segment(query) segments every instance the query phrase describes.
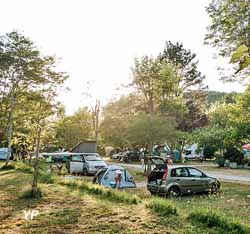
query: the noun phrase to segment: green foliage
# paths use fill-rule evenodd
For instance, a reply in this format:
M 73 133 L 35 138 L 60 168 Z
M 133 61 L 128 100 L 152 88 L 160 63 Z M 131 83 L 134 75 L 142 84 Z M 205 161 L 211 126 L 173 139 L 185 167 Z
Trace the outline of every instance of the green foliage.
M 128 141 L 133 144 L 136 145 L 145 145 L 156 142 L 173 142 L 175 138 L 175 128 L 176 124 L 174 120 L 168 117 L 160 116 L 150 116 L 145 114 L 141 114 L 136 116 L 130 121 L 130 123 L 128 127 Z
M 206 9 L 212 21 L 211 25 L 208 28 L 208 33 L 206 36 L 206 42 L 220 49 L 220 55 L 228 57 L 229 55 L 231 58 L 231 62 L 236 64 L 236 69 L 235 67 L 236 74 L 241 72 L 242 77 L 248 77 L 248 74 L 250 66 L 250 43 L 249 39 L 250 23 L 250 6 L 249 1 L 227 0 L 219 0 L 217 1 L 213 0 Z
M 205 158 L 211 159 L 215 154 L 215 153 L 217 149 L 216 147 L 209 145 L 205 145 L 207 146 L 204 146 L 203 154 Z
M 194 211 L 189 214 L 189 219 L 195 222 L 205 226 L 209 228 L 213 228 L 213 227 L 221 229 L 222 233 L 235 234 L 246 234 L 250 232 L 250 228 L 243 225 L 237 220 L 230 219 L 222 213 L 215 211 L 201 208 Z
M 232 162 L 237 162 L 237 164 L 241 164 L 243 159 L 243 155 L 242 151 L 233 146 L 230 146 L 226 148 L 226 152 L 224 154 L 225 159 L 228 159 Z
M 137 196 L 128 194 L 128 193 L 120 191 L 108 189 L 98 185 L 94 185 L 87 182 L 74 182 L 76 181 L 71 182 L 65 181 L 60 182 L 60 184 L 72 187 L 75 191 L 76 189 L 82 192 L 85 192 L 89 194 L 97 195 L 101 198 L 109 200 L 109 201 L 123 203 L 132 205 L 133 204 L 138 204 L 140 200 L 139 199 Z
M 176 215 L 178 214 L 176 206 L 172 201 L 164 199 L 158 198 L 152 198 L 154 199 L 150 199 L 150 201 L 146 203 L 146 207 L 153 211 L 155 213 L 160 216 L 166 217 L 170 215 Z
M 56 137 L 58 142 L 59 146 L 64 148 L 69 149 L 76 145 L 77 144 L 82 141 L 87 140 L 91 137 L 91 133 L 92 129 L 91 126 L 92 122 L 91 115 L 88 110 L 87 108 L 81 108 L 71 116 L 64 117 L 58 121 L 58 122 L 55 126 Z

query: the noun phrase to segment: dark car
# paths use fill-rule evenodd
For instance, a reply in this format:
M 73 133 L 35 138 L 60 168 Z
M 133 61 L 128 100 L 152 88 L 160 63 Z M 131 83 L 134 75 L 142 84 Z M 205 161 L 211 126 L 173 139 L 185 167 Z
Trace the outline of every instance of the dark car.
M 220 190 L 220 182 L 215 178 L 209 176 L 200 170 L 194 167 L 190 166 L 186 166 L 168 165 L 168 168 L 166 170 L 166 162 L 162 158 L 158 157 L 153 157 L 149 160 L 155 165 L 154 169 L 148 177 L 147 188 L 151 194 L 162 194 L 174 196 L 178 196 L 182 194 L 188 193 L 192 193 L 209 192 L 214 193 Z M 163 179 L 163 175 L 166 177 Z
M 121 157 L 120 156 L 120 161 L 129 162 L 134 161 L 138 161 L 140 160 L 140 156 L 138 151 L 134 150 L 127 150 L 129 151 L 124 151 Z

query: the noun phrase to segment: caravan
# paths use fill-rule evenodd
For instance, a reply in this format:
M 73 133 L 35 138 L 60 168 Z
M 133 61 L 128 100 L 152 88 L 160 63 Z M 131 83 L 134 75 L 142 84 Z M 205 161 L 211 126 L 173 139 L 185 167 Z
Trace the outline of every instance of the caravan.
M 183 150 L 182 157 L 183 159 L 187 160 L 202 159 L 203 157 L 203 150 L 199 150 L 197 144 L 193 144 L 191 145 L 185 145 Z

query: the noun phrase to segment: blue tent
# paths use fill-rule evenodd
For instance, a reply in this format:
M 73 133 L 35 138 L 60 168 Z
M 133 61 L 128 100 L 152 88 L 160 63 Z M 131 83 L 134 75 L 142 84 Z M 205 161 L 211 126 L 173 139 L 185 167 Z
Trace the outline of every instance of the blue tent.
M 93 183 L 96 183 L 104 186 L 110 188 L 114 188 L 116 184 L 115 181 L 115 172 L 116 170 L 120 170 L 122 173 L 122 178 L 120 187 L 121 189 L 126 188 L 135 188 L 136 186 L 136 185 L 133 178 L 129 172 L 124 168 L 120 166 L 115 165 L 111 165 L 98 171 L 94 178 Z

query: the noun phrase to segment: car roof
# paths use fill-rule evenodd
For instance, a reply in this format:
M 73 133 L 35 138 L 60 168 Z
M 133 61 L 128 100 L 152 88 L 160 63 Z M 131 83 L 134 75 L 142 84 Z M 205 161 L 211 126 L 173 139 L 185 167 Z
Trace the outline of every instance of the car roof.
M 170 169 L 183 168 L 192 168 L 200 170 L 200 169 L 197 168 L 190 165 L 168 165 L 169 170 Z

